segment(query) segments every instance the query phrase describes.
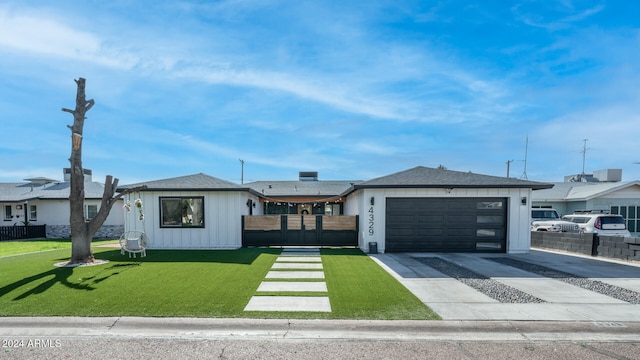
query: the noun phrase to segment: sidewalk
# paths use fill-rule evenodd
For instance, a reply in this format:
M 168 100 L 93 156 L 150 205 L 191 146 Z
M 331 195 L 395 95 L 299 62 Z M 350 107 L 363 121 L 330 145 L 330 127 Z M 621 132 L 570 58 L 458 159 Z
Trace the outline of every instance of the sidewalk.
M 99 339 L 112 338 L 149 338 L 227 340 L 357 340 L 380 341 L 587 341 L 607 342 L 612 341 L 639 342 L 640 322 L 615 323 L 611 322 L 559 322 L 537 321 L 429 321 L 343 320 L 258 319 L 167 318 L 137 317 L 9 317 L 0 319 L 0 338 L 19 337 L 42 338 L 46 337 L 65 338 L 82 337 Z

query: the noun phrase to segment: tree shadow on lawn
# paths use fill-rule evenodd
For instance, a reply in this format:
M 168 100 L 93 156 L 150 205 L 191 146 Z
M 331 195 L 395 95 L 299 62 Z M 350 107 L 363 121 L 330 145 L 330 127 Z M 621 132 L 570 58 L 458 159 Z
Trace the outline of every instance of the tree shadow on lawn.
M 281 249 L 267 248 L 242 248 L 235 250 L 159 250 L 147 249 L 145 257 L 130 258 L 127 254 L 121 254 L 120 250 L 112 250 L 97 252 L 93 253 L 96 258 L 124 263 L 166 262 L 168 263 L 191 262 L 225 263 L 251 265 L 263 254 L 268 254 L 277 255 L 281 253 Z
M 139 266 L 146 262 L 168 263 L 191 262 L 239 264 L 252 265 L 261 254 L 279 255 L 282 249 L 266 248 L 242 248 L 237 250 L 148 250 L 145 257 L 130 258 L 126 255 L 121 254 L 120 250 L 95 251 L 94 255 L 97 259 L 113 261 L 118 263 L 103 268 L 96 274 L 89 277 L 81 278 L 79 282 L 69 281 L 76 267 L 59 267 L 31 276 L 24 278 L 7 285 L 0 287 L 0 297 L 20 288 L 32 284 L 38 284 L 12 300 L 19 300 L 24 299 L 32 295 L 43 293 L 55 285 L 59 283 L 71 289 L 86 291 L 91 291 L 97 289 L 93 286 L 111 277 L 119 274 L 124 270 Z M 62 257 L 59 261 L 68 260 Z M 43 282 L 39 282 L 50 277 L 51 278 Z
M 39 284 L 18 296 L 13 299 L 15 301 L 24 299 L 30 296 L 43 293 L 58 283 L 75 290 L 91 291 L 96 289 L 92 285 L 99 283 L 115 275 L 119 275 L 121 271 L 108 273 L 113 270 L 118 270 L 123 268 L 127 269 L 133 266 L 139 266 L 139 264 L 115 264 L 106 268 L 102 269 L 96 275 L 80 279 L 80 282 L 73 282 L 69 280 L 75 268 L 71 267 L 59 267 L 28 277 L 7 285 L 0 288 L 0 297 L 31 283 L 35 283 L 46 278 L 53 276 L 52 278 Z

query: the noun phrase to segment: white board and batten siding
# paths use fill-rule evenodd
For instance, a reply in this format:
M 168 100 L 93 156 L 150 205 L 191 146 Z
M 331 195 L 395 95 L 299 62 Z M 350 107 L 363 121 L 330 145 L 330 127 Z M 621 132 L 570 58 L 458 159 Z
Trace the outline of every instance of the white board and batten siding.
M 132 209 L 130 213 L 125 212 L 125 231 L 137 230 L 143 231 L 148 235 L 150 240 L 149 249 L 236 249 L 242 247 L 242 236 L 241 215 L 249 215 L 249 210 L 247 203 L 248 198 L 258 203 L 258 198 L 244 191 L 146 191 L 139 194 L 143 202 L 144 216 L 144 224 L 138 220 L 138 213 L 133 203 L 135 199 L 131 197 Z M 160 197 L 204 197 L 204 227 L 182 227 L 178 228 L 166 227 L 161 227 L 160 210 Z
M 507 199 L 507 226 L 506 251 L 511 254 L 528 253 L 530 249 L 531 234 L 530 229 L 531 188 L 460 188 L 456 189 L 432 188 L 387 188 L 383 189 L 360 189 L 349 195 L 345 205 L 345 215 L 360 215 L 359 233 L 359 247 L 364 250 L 369 249 L 369 242 L 377 242 L 378 251 L 385 252 L 385 232 L 386 198 L 426 198 L 430 197 L 437 198 L 457 197 L 474 198 L 494 198 L 499 197 Z M 526 198 L 526 205 L 522 204 L 522 198 Z M 371 205 L 372 196 L 375 204 Z

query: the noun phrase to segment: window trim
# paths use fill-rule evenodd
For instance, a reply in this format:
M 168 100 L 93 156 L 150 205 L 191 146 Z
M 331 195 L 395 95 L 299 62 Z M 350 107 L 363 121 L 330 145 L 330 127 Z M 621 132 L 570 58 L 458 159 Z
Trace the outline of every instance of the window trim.
M 4 210 L 4 221 L 11 221 L 13 217 L 13 209 L 12 205 L 5 205 Z
M 91 220 L 96 216 L 97 216 L 99 209 L 99 205 L 95 204 L 85 204 L 84 207 L 84 216 L 86 221 L 90 221 Z M 89 215 L 89 207 L 91 206 L 95 206 L 96 210 L 96 211 L 93 217 L 90 218 Z
M 29 207 L 29 221 L 37 221 L 37 205 L 28 205 Z
M 159 199 L 159 224 L 160 228 L 177 229 L 190 229 L 194 228 L 201 229 L 206 227 L 205 196 L 160 196 Z M 174 200 L 179 200 L 181 204 L 186 199 L 200 199 L 202 202 L 202 225 L 193 225 L 185 224 L 182 220 L 179 225 L 165 225 L 163 219 L 164 212 L 163 209 L 163 200 L 167 199 Z

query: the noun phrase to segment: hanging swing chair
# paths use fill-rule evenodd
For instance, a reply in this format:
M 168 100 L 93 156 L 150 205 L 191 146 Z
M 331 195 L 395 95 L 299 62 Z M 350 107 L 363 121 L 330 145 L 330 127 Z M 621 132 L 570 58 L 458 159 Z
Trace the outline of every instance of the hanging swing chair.
M 144 215 L 142 211 L 143 206 L 140 197 L 133 202 L 139 213 L 138 220 L 143 224 L 143 231 L 137 230 L 137 221 L 133 219 L 133 229 L 129 226 L 127 226 L 127 231 L 122 234 L 119 240 L 122 255 L 128 253 L 129 257 L 136 258 L 136 254 L 140 254 L 140 257 L 146 257 L 146 248 L 149 243 L 149 239 L 144 230 Z M 131 210 L 131 202 L 129 198 L 123 207 L 125 211 L 126 224 L 129 225 L 131 222 L 131 216 L 128 214 Z

